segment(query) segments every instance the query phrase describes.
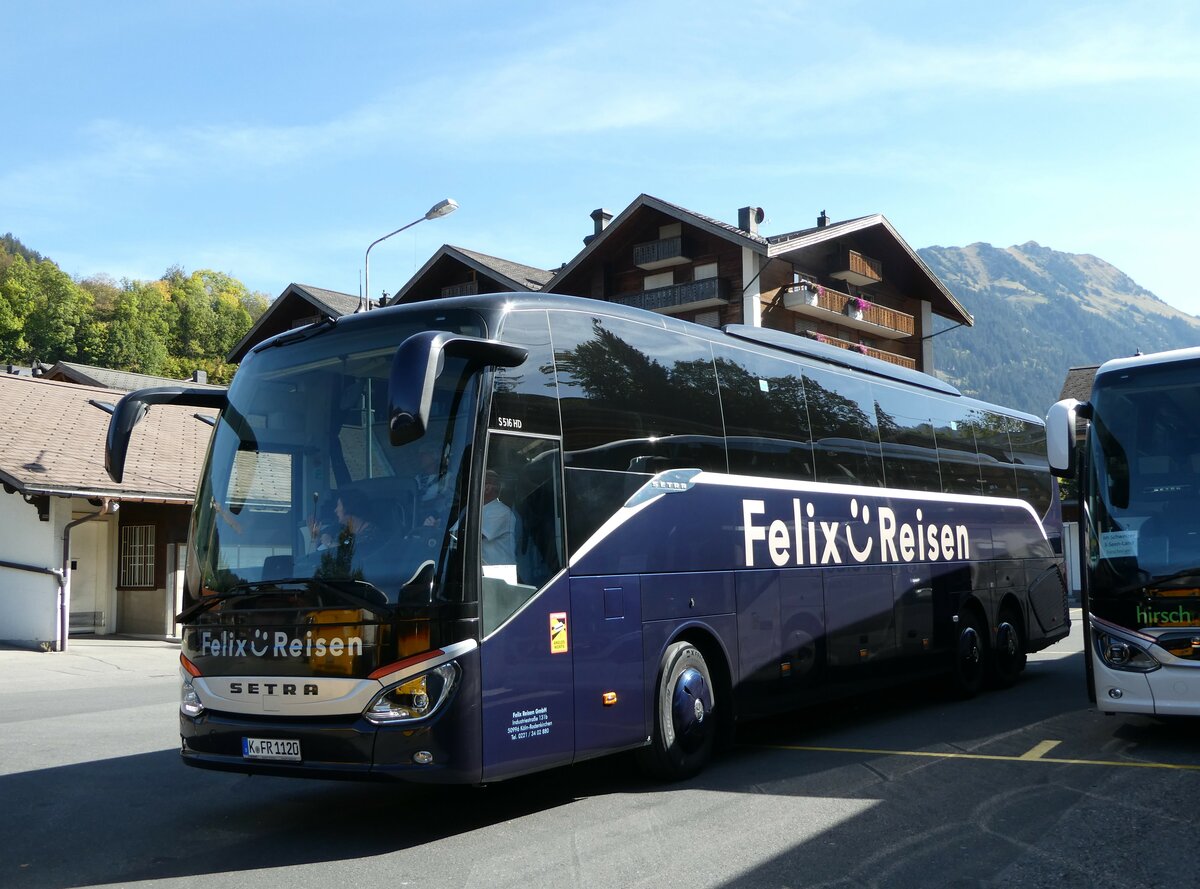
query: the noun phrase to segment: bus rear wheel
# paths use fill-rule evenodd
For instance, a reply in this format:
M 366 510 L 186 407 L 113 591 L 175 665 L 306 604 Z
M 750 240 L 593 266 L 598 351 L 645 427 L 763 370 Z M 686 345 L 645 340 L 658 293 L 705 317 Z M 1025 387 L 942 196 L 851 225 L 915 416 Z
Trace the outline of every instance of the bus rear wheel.
M 639 751 L 639 763 L 645 771 L 655 777 L 671 781 L 685 779 L 698 773 L 708 761 L 713 748 L 718 726 L 713 714 L 715 702 L 712 676 L 702 653 L 689 642 L 679 642 L 670 646 L 664 654 L 660 668 L 655 701 L 655 722 L 650 744 Z
M 1020 619 L 1011 607 L 1007 606 L 1001 609 L 998 621 L 995 650 L 990 662 L 990 681 L 993 686 L 999 688 L 1007 688 L 1015 683 L 1026 666 L 1027 657 Z
M 955 694 L 963 699 L 975 696 L 981 688 L 987 671 L 987 648 L 982 632 L 982 622 L 973 610 L 967 609 L 960 614 L 958 625 L 958 636 L 955 650 L 952 677 L 952 688 Z

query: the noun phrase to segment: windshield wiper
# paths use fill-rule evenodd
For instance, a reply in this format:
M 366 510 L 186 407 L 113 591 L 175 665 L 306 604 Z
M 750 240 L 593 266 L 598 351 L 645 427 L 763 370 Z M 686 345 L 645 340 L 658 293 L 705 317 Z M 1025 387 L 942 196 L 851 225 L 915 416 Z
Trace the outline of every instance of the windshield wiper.
M 294 587 L 314 587 L 345 602 L 367 611 L 385 620 L 392 616 L 391 608 L 386 605 L 386 597 L 374 586 L 364 581 L 349 581 L 363 590 L 350 590 L 323 579 L 309 577 L 305 578 L 289 578 L 240 584 L 226 591 L 205 597 L 176 616 L 176 622 L 185 623 L 223 601 L 250 595 L 282 592 Z
M 298 341 L 305 340 L 335 326 L 337 319 L 324 315 L 316 321 L 288 333 L 278 335 L 259 344 L 252 348 L 251 352 L 257 352 L 272 348 L 288 345 Z

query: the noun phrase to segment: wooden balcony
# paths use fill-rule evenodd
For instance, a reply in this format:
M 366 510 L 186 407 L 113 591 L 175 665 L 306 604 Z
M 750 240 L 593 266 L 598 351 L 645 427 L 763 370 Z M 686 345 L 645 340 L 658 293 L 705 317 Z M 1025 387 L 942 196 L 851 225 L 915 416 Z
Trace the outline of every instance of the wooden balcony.
M 677 236 L 640 244 L 634 246 L 634 264 L 644 270 L 654 270 L 687 263 L 691 261 L 685 249 L 684 241 L 681 236 Z
M 784 289 L 783 302 L 786 308 L 803 315 L 860 331 L 871 336 L 889 339 L 901 339 L 913 336 L 915 329 L 914 316 L 857 297 L 808 282 L 802 282 Z
M 835 268 L 829 272 L 830 277 L 836 278 L 858 286 L 866 286 L 882 282 L 882 263 L 853 250 L 847 248 L 842 250 Z
M 442 297 L 452 297 L 473 295 L 477 295 L 479 291 L 477 281 L 470 281 L 464 283 L 442 287 L 440 292 Z
M 611 298 L 612 302 L 665 314 L 673 314 L 728 305 L 729 282 L 725 278 L 707 278 L 699 280 L 635 293 L 620 294 Z
M 864 346 L 864 345 L 836 337 L 811 331 L 807 331 L 802 334 L 819 342 L 865 355 L 902 367 L 915 370 L 917 366 L 913 359 L 887 351 Z

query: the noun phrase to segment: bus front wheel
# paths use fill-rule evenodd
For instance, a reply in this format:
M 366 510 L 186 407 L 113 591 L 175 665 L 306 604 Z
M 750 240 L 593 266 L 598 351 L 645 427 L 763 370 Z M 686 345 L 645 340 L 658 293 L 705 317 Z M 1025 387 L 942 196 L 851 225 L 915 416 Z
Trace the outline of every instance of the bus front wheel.
M 712 676 L 702 653 L 689 642 L 679 642 L 670 646 L 663 655 L 656 691 L 654 728 L 650 744 L 638 752 L 641 767 L 653 776 L 668 780 L 682 780 L 698 773 L 710 757 L 717 731 L 717 723 L 713 713 L 715 703 Z

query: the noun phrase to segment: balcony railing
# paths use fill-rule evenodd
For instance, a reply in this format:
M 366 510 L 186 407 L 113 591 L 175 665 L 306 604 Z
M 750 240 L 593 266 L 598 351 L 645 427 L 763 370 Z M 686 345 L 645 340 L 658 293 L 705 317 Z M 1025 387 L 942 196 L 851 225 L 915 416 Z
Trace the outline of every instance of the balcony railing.
M 634 264 L 641 269 L 650 270 L 683 264 L 692 260 L 685 254 L 683 237 L 677 236 L 640 244 L 634 246 Z
M 446 286 L 441 288 L 441 297 L 452 297 L 474 295 L 478 295 L 478 281 L 471 281 L 465 283 Z
M 612 298 L 613 302 L 665 314 L 671 314 L 728 305 L 729 284 L 727 279 L 719 278 L 707 278 L 700 280 L 628 294 L 622 294 Z
M 808 282 L 802 282 L 785 288 L 783 298 L 784 306 L 796 312 L 889 339 L 899 339 L 914 335 L 915 326 L 913 316 L 857 297 Z
M 882 263 L 878 260 L 866 256 L 854 250 L 846 249 L 841 253 L 839 268 L 829 273 L 831 277 L 841 279 L 853 284 L 864 286 L 882 282 Z
M 805 330 L 804 335 L 817 341 L 885 361 L 898 366 L 916 370 L 916 362 L 912 359 L 905 356 L 883 350 L 867 347 L 862 344 L 832 336 Z

